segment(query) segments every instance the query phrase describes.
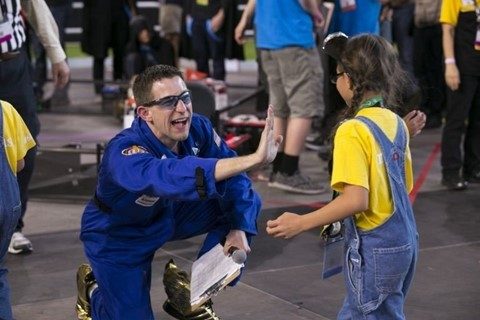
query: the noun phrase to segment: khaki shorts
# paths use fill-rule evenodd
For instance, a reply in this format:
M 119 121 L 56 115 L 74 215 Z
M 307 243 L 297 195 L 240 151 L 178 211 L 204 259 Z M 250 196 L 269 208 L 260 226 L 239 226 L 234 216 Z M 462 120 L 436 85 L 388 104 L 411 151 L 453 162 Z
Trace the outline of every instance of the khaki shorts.
M 284 49 L 272 50 L 261 50 L 261 59 L 262 67 L 267 75 L 269 88 L 270 102 L 273 105 L 276 117 L 285 118 L 293 117 L 302 118 L 310 118 L 316 116 L 323 116 L 324 111 L 323 88 L 323 71 L 318 50 L 315 48 L 308 49 L 299 47 L 289 47 Z
M 182 7 L 174 4 L 163 4 L 160 9 L 159 19 L 159 23 L 161 28 L 161 30 L 164 34 L 181 33 L 182 13 Z

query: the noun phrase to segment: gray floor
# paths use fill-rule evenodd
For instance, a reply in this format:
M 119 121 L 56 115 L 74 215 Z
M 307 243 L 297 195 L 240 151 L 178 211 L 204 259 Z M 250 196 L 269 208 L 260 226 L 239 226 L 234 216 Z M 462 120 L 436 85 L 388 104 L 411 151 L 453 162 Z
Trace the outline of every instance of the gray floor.
M 480 226 L 480 187 L 476 185 L 463 192 L 448 192 L 439 185 L 439 156 L 434 149 L 440 140 L 440 129 L 425 131 L 411 143 L 417 183 L 422 183 L 414 204 L 414 208 L 421 239 L 421 250 L 415 280 L 406 303 L 407 318 L 420 320 L 463 319 L 480 319 L 480 235 L 478 231 Z M 260 235 L 255 239 L 242 280 L 235 288 L 229 288 L 214 298 L 215 310 L 225 320 L 267 320 L 334 319 L 341 304 L 344 292 L 342 276 L 326 280 L 321 279 L 323 249 L 317 231 L 308 232 L 288 241 L 273 239 L 265 235 L 265 222 L 288 209 L 295 212 L 307 212 L 330 198 L 329 192 L 319 196 L 294 195 L 267 188 L 266 182 L 255 182 L 255 187 L 262 195 L 264 207 L 259 223 Z M 84 204 L 83 197 L 75 198 L 75 188 L 82 185 L 86 175 L 91 176 L 92 171 L 82 172 L 82 168 L 95 162 L 91 155 L 77 159 L 75 166 L 60 157 L 49 170 L 61 176 L 70 175 L 68 180 L 72 188 L 70 200 L 54 196 L 47 199 L 36 194 L 29 204 L 24 232 L 33 242 L 35 251 L 29 255 L 7 257 L 15 316 L 17 320 L 37 319 L 60 320 L 75 319 L 74 306 L 76 297 L 75 274 L 77 266 L 85 260 L 78 236 L 79 224 Z M 101 115 L 100 101 L 89 86 L 73 83 L 70 91 L 72 106 L 54 108 L 53 112 L 41 114 L 42 132 L 39 139 L 42 146 L 57 146 L 80 142 L 86 147 L 107 140 L 121 129 L 121 123 L 111 116 Z M 153 267 L 152 301 L 157 319 L 171 319 L 160 309 L 165 297 L 162 282 L 162 271 L 167 260 L 173 257 L 182 268 L 189 269 L 203 238 L 199 237 L 185 241 L 171 243 L 158 251 Z M 327 182 L 325 163 L 318 159 L 315 152 L 304 151 L 301 161 L 302 170 L 314 178 Z M 247 83 L 255 83 L 255 72 L 243 72 L 234 79 Z M 82 65 L 73 70 L 73 77 L 80 78 L 89 76 Z M 34 186 L 38 191 L 40 179 L 37 175 Z M 75 179 L 70 178 L 78 171 L 82 173 Z M 72 111 L 84 110 L 82 115 Z M 49 187 L 54 189 L 55 181 Z

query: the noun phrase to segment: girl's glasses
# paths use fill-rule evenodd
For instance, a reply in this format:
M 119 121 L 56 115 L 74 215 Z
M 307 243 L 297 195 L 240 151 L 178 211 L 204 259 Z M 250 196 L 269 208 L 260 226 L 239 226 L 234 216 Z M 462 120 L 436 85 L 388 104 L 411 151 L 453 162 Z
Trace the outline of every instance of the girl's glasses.
M 343 75 L 344 74 L 346 73 L 344 72 L 338 72 L 340 73 L 336 73 L 332 75 L 331 74 L 330 80 L 332 84 L 336 84 L 339 77 Z

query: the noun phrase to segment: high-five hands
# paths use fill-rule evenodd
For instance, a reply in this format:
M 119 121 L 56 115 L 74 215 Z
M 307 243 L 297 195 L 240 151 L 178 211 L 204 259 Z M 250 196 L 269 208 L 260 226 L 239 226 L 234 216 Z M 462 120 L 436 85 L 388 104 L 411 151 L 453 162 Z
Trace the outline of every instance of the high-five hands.
M 274 115 L 273 108 L 270 104 L 268 110 L 265 127 L 262 133 L 259 145 L 256 151 L 257 156 L 261 159 L 260 163 L 263 165 L 270 163 L 274 160 L 277 154 L 279 147 L 283 140 L 283 137 L 280 135 L 275 135 L 274 128 Z

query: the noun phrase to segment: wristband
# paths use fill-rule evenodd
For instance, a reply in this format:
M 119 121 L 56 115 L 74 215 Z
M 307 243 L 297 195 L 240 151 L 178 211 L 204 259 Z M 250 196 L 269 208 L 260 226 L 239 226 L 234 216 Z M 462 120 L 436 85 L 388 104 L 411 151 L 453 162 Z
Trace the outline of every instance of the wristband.
M 455 62 L 455 58 L 445 58 L 444 63 L 447 64 L 455 64 L 456 60 Z

